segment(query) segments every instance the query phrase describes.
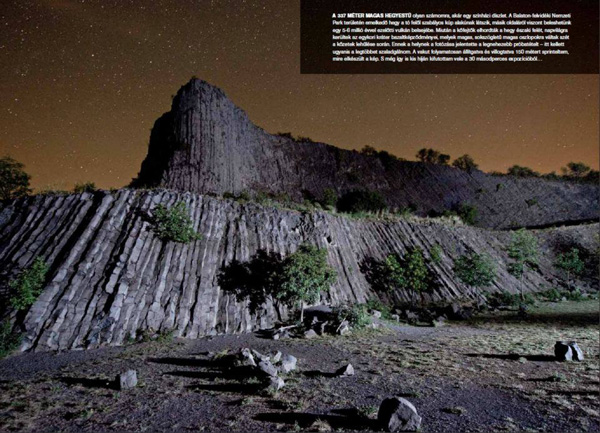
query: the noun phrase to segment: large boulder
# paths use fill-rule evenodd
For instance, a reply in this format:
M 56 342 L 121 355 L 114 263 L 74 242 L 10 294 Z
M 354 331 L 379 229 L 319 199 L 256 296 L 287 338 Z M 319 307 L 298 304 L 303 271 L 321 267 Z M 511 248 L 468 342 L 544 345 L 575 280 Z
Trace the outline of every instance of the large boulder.
M 582 350 L 578 345 L 576 342 L 569 342 L 569 346 L 572 352 L 572 359 L 575 361 L 583 361 L 584 359 L 584 355 Z
M 383 400 L 378 411 L 378 421 L 381 427 L 387 431 L 391 432 L 410 431 L 417 431 L 420 427 L 422 419 L 418 414 L 414 405 L 404 398 L 398 397 L 391 397 Z
M 555 343 L 554 350 L 555 356 L 558 361 L 571 361 L 573 358 L 573 354 L 571 346 L 566 342 L 562 341 L 558 341 Z

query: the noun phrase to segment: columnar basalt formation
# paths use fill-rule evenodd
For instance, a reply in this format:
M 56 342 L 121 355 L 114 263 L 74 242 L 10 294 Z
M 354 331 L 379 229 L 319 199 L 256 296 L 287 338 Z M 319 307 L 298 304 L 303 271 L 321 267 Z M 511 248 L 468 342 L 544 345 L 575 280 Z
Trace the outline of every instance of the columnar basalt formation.
M 159 186 L 174 190 L 218 194 L 243 192 L 285 194 L 298 201 L 308 194 L 320 198 L 325 189 L 333 189 L 340 195 L 354 189 L 365 189 L 381 191 L 391 208 L 414 207 L 420 215 L 442 212 L 466 203 L 475 206 L 479 214 L 476 225 L 489 228 L 541 227 L 559 223 L 574 223 L 597 219 L 599 215 L 599 197 L 597 185 L 489 175 L 477 170 L 469 173 L 451 167 L 404 161 L 387 160 L 310 141 L 299 142 L 283 136 L 271 135 L 252 123 L 244 111 L 239 108 L 220 90 L 201 80 L 194 79 L 180 89 L 173 102 L 172 109 L 157 121 L 152 131 L 148 154 L 133 185 L 150 187 Z
M 321 212 L 309 214 L 187 193 L 160 190 L 147 192 L 128 189 L 114 193 L 102 192 L 55 196 L 36 196 L 3 203 L 0 208 L 0 305 L 7 305 L 8 281 L 40 256 L 51 266 L 43 293 L 25 316 L 19 319 L 25 336 L 23 349 L 62 349 L 94 347 L 104 344 L 121 344 L 140 329 L 174 330 L 175 335 L 192 338 L 218 333 L 238 333 L 271 326 L 279 316 L 270 302 L 253 315 L 248 309 L 246 301 L 239 301 L 219 286 L 218 275 L 233 260 L 247 261 L 260 249 L 287 255 L 305 241 L 328 249 L 328 262 L 337 270 L 338 280 L 322 301 L 336 305 L 348 302 L 363 302 L 378 295 L 368 283 L 362 267 L 366 260 L 383 258 L 391 252 L 404 253 L 409 247 L 418 246 L 428 255 L 434 245 L 439 245 L 443 251 L 441 263 L 431 265 L 437 277 L 436 288 L 426 297 L 433 300 L 476 297 L 481 292 L 459 284 L 453 274 L 453 262 L 459 255 L 471 251 L 489 254 L 498 265 L 498 277 L 490 290 L 504 289 L 516 292 L 519 284 L 507 271 L 506 245 L 510 239 L 510 233 L 415 219 L 392 221 L 357 220 Z M 585 254 L 593 254 L 598 224 L 534 231 L 540 240 L 542 254 L 539 269 L 524 276 L 525 290 L 532 291 L 555 286 L 557 275 L 551 264 L 555 254 L 568 246 L 577 246 Z M 155 235 L 150 217 L 159 202 L 168 206 L 178 201 L 185 201 L 201 239 L 188 244 L 162 241 Z M 392 294 L 393 300 L 408 300 L 411 294 L 403 290 Z M 593 272 L 587 284 L 598 285 Z

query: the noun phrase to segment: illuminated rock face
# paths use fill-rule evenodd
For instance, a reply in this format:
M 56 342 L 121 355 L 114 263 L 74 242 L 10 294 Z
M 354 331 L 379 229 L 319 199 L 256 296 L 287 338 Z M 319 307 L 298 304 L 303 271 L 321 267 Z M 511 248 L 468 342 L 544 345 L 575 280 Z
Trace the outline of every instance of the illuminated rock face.
M 325 189 L 335 190 L 339 196 L 353 189 L 377 190 L 383 195 L 391 208 L 413 207 L 421 215 L 437 213 L 465 204 L 473 205 L 479 210 L 476 225 L 487 228 L 540 227 L 560 223 L 572 223 L 597 219 L 599 214 L 598 185 L 593 185 L 488 175 L 479 171 L 469 173 L 449 167 L 414 162 L 389 160 L 340 149 L 326 144 L 307 141 L 301 142 L 285 137 L 269 134 L 251 122 L 244 111 L 238 108 L 221 90 L 195 78 L 179 90 L 170 111 L 157 120 L 151 134 L 149 152 L 133 185 L 143 187 L 161 186 L 172 190 L 221 195 L 226 192 L 238 194 L 242 192 L 284 194 L 299 202 L 304 196 L 322 197 Z
M 475 298 L 481 293 L 456 282 L 452 264 L 460 255 L 472 251 L 489 254 L 497 266 L 498 276 L 490 291 L 505 289 L 515 292 L 520 285 L 507 271 L 506 246 L 510 240 L 510 232 L 448 225 L 427 221 L 364 221 L 323 213 L 307 214 L 194 194 L 161 190 L 141 191 L 126 189 L 115 193 L 103 192 L 76 194 L 65 196 L 34 196 L 0 204 L 0 306 L 8 304 L 8 282 L 39 255 L 51 266 L 43 292 L 22 320 L 25 336 L 23 348 L 62 349 L 121 344 L 140 330 L 174 330 L 175 335 L 190 338 L 220 333 L 239 333 L 272 326 L 279 315 L 270 302 L 253 314 L 245 302 L 239 302 L 219 286 L 218 276 L 233 260 L 246 261 L 260 250 L 287 255 L 305 241 L 328 249 L 328 261 L 336 270 L 338 279 L 322 302 L 334 304 L 361 302 L 380 295 L 385 302 L 409 301 L 411 293 L 401 290 L 388 294 L 376 293 L 365 278 L 364 265 L 371 259 L 380 260 L 392 253 L 404 254 L 409 247 L 420 246 L 428 257 L 435 244 L 443 251 L 440 262 L 431 264 L 437 282 L 433 291 L 425 296 L 425 300 Z M 555 271 L 552 266 L 556 251 L 567 245 L 578 247 L 583 254 L 593 254 L 598 224 L 534 231 L 540 242 L 541 255 L 539 271 L 526 273 L 524 290 L 533 291 L 555 286 Z M 158 203 L 168 206 L 183 200 L 202 239 L 186 244 L 162 241 L 155 235 L 150 217 Z M 593 271 L 578 287 L 598 286 L 597 271 Z M 284 319 L 288 311 L 280 310 Z

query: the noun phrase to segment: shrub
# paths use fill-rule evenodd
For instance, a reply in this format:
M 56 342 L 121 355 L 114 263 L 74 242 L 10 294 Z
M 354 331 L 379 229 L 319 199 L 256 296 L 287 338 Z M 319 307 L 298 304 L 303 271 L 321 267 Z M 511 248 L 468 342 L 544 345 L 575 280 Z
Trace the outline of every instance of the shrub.
M 563 296 L 563 295 L 559 290 L 555 288 L 552 288 L 544 292 L 540 292 L 539 295 L 549 301 L 553 302 L 557 302 L 561 300 Z
M 323 196 L 320 202 L 321 205 L 327 208 L 331 208 L 335 207 L 338 200 L 338 196 L 334 189 L 328 188 L 326 188 L 323 192 Z
M 584 268 L 584 262 L 580 259 L 579 254 L 579 250 L 576 248 L 572 248 L 567 252 L 558 254 L 554 266 L 564 272 L 566 277 L 567 283 L 569 290 L 571 289 L 571 276 L 575 276 L 579 275 L 583 272 Z
M 478 168 L 478 164 L 476 164 L 473 158 L 469 154 L 465 154 L 454 160 L 452 166 L 461 170 L 466 171 L 470 173 Z
M 424 163 L 434 164 L 441 165 L 447 165 L 450 159 L 450 155 L 440 153 L 439 151 L 429 148 L 422 148 L 417 152 L 416 157 L 418 160 Z
M 0 324 L 0 359 L 5 357 L 17 349 L 21 342 L 21 335 L 12 331 L 12 327 L 10 321 L 2 321 Z
M 77 193 L 92 192 L 97 191 L 97 188 L 94 182 L 86 182 L 84 183 L 77 183 L 74 187 L 74 192 Z
M 512 307 L 516 307 L 522 305 L 531 305 L 535 303 L 535 297 L 529 293 L 523 294 L 513 294 L 507 291 L 502 291 L 495 293 L 489 294 L 487 297 L 490 306 L 495 307 L 505 306 Z
M 442 254 L 443 252 L 441 246 L 438 244 L 434 244 L 436 245 L 433 245 L 430 251 L 430 253 L 431 261 L 436 264 L 440 264 L 442 260 Z
M 30 184 L 31 176 L 24 171 L 24 165 L 9 157 L 0 158 L 0 200 L 5 200 L 20 197 L 31 193 Z
M 458 215 L 464 223 L 470 225 L 474 225 L 477 219 L 478 211 L 476 207 L 472 205 L 463 203 L 459 206 L 458 211 Z
M 186 206 L 184 202 L 177 202 L 173 207 L 168 208 L 159 203 L 154 212 L 154 222 L 155 226 L 154 230 L 159 238 L 166 241 L 171 241 L 183 243 L 187 243 L 201 238 L 201 234 L 196 233 L 193 228 L 193 225 Z
M 328 291 L 331 285 L 336 281 L 337 277 L 336 272 L 327 263 L 326 257 L 327 253 L 326 249 L 320 249 L 311 245 L 304 244 L 300 246 L 296 252 L 291 254 L 285 258 L 281 270 L 279 290 L 274 297 L 290 305 L 300 303 L 300 320 L 303 321 L 305 303 L 318 301 L 321 291 Z
M 473 253 L 459 257 L 455 263 L 454 271 L 457 277 L 465 284 L 472 287 L 482 287 L 491 285 L 496 276 L 496 270 L 490 257 L 485 254 L 478 254 L 473 252 Z
M 585 298 L 584 297 L 580 289 L 576 288 L 575 290 L 565 293 L 565 297 L 570 301 L 581 301 Z
M 351 326 L 356 329 L 360 329 L 366 327 L 371 323 L 371 317 L 368 312 L 367 308 L 365 304 L 357 304 L 350 306 L 344 306 L 338 307 L 334 309 L 334 313 L 336 317 L 336 321 L 340 323 L 346 319 Z
M 45 278 L 49 268 L 42 258 L 37 257 L 29 268 L 22 271 L 17 278 L 9 282 L 9 286 L 14 292 L 10 299 L 11 305 L 18 311 L 24 310 L 30 307 L 35 302 L 42 291 L 44 286 Z
M 375 298 L 370 298 L 365 305 L 368 310 L 376 310 L 382 313 L 382 318 L 386 319 L 390 319 L 391 317 L 391 312 L 390 307 L 382 303 L 379 299 Z
M 377 191 L 359 190 L 353 190 L 343 195 L 338 201 L 338 210 L 342 212 L 352 213 L 365 212 L 375 212 L 383 210 L 387 208 L 386 202 L 383 196 Z
M 541 174 L 528 167 L 516 165 L 514 165 L 507 170 L 507 174 L 510 175 L 520 177 L 539 177 L 540 175 Z

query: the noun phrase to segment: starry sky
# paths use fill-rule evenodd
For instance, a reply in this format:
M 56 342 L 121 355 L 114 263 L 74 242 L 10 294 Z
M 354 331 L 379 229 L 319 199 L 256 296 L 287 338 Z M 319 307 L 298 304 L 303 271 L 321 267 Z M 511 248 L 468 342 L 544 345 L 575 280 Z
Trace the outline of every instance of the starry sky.
M 484 170 L 503 170 L 516 163 L 542 172 L 557 171 L 569 161 L 582 161 L 598 169 L 599 117 L 599 75 L 300 75 L 300 0 L 5 0 L 0 11 L 0 156 L 8 155 L 24 163 L 36 189 L 55 188 L 70 189 L 77 182 L 92 181 L 103 188 L 124 186 L 135 176 L 146 153 L 150 130 L 155 120 L 170 107 L 171 96 L 194 75 L 222 88 L 258 125 L 271 132 L 288 132 L 352 150 L 369 145 L 411 160 L 421 147 L 432 147 L 456 157 L 469 152 Z

